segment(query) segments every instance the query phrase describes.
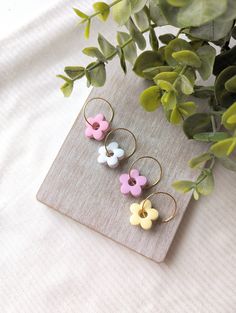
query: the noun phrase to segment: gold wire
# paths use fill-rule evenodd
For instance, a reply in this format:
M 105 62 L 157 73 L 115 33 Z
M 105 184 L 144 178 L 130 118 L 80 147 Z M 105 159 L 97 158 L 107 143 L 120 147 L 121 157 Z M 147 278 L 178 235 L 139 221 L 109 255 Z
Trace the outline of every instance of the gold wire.
M 176 216 L 177 210 L 177 203 L 174 197 L 170 194 L 166 192 L 155 192 L 151 194 L 148 197 L 147 196 L 143 202 L 142 207 L 142 213 L 146 212 L 145 211 L 144 205 L 147 200 L 152 197 L 152 196 L 161 194 L 169 196 L 174 202 L 174 206 L 175 205 L 170 216 L 166 218 L 161 220 L 161 223 L 166 223 L 170 221 Z
M 133 153 L 131 153 L 126 157 L 122 160 L 125 160 L 131 157 L 135 152 L 137 148 L 137 141 L 135 136 L 129 129 L 125 128 L 115 128 L 113 129 L 107 134 L 105 138 L 104 145 L 107 155 L 110 155 L 110 153 L 107 148 L 107 141 L 110 135 L 116 131 L 121 130 L 127 131 L 127 132 L 131 134 L 134 140 L 134 148 L 132 152 Z
M 158 184 L 160 181 L 162 177 L 163 172 L 162 167 L 159 161 L 155 158 L 151 156 L 144 156 L 140 157 L 134 161 L 131 165 L 129 169 L 128 176 L 129 174 L 130 179 L 132 179 L 131 174 L 130 174 L 133 167 L 139 160 L 144 159 L 151 159 L 155 161 L 158 165 L 160 169 L 160 174 L 158 178 L 153 184 L 145 186 L 144 189 L 149 189 Z
M 90 99 L 84 104 L 83 109 L 83 115 L 86 122 L 91 126 L 93 126 L 88 120 L 86 116 L 86 109 L 89 103 L 93 101 L 94 100 L 102 100 L 107 103 L 112 113 L 111 117 L 109 121 L 109 123 L 111 123 L 114 117 L 114 110 L 110 102 L 109 102 L 105 99 L 101 97 L 94 97 Z

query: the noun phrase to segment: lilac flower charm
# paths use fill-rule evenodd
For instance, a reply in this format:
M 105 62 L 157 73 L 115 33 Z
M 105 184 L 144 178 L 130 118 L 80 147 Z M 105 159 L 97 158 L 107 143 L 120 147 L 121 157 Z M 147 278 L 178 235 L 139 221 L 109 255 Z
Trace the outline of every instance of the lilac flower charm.
M 138 170 L 137 169 L 133 169 L 130 171 L 130 175 L 127 173 L 121 175 L 119 179 L 121 184 L 121 188 L 120 186 L 121 193 L 125 194 L 126 195 L 130 193 L 131 195 L 135 197 L 139 197 L 140 196 L 142 192 L 142 188 L 147 184 L 147 178 L 144 176 L 142 176 L 140 175 Z
M 87 119 L 89 123 L 86 122 L 85 136 L 89 138 L 92 138 L 98 141 L 100 141 L 104 139 L 106 135 L 110 128 L 109 122 L 107 121 L 102 113 L 100 113 L 95 116 L 96 117 L 90 117 Z

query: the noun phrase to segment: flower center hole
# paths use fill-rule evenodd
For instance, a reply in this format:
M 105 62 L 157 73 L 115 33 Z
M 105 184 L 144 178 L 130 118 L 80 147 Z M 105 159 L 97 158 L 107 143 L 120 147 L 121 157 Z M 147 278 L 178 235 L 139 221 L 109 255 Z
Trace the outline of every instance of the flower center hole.
M 106 156 L 109 157 L 113 156 L 114 154 L 115 153 L 111 150 L 109 150 L 106 152 Z
M 94 123 L 93 123 L 92 127 L 94 130 L 98 130 L 100 126 L 100 124 L 96 122 Z
M 128 183 L 131 187 L 132 186 L 136 185 L 136 180 L 134 178 L 130 178 L 128 181 Z
M 139 212 L 139 216 L 142 218 L 146 218 L 148 214 L 147 213 L 146 211 L 140 210 Z

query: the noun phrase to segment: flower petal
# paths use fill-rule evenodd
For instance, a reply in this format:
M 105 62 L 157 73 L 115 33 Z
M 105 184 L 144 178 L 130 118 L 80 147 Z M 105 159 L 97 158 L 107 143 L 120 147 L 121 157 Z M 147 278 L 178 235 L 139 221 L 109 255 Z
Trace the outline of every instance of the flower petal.
M 119 178 L 120 183 L 124 184 L 122 183 L 128 183 L 129 179 L 129 175 L 126 173 L 122 174 L 121 174 Z
M 132 203 L 130 206 L 130 211 L 133 213 L 138 215 L 139 210 L 141 209 L 140 204 L 136 203 Z
M 107 157 L 107 163 L 109 167 L 114 168 L 118 166 L 119 164 L 118 158 L 114 155 L 113 156 Z
M 140 223 L 140 219 L 139 215 L 134 214 L 130 216 L 130 224 L 133 225 L 139 225 Z
M 97 129 L 99 130 L 94 130 L 93 133 L 94 140 L 95 139 L 99 141 L 101 141 L 105 136 L 105 134 L 101 131 L 103 130 Z
M 98 153 L 102 155 L 106 156 L 106 151 L 105 146 L 101 146 L 98 150 Z
M 116 157 L 121 160 L 121 158 L 122 160 L 125 154 L 124 150 L 119 148 L 118 149 L 114 149 L 113 152 Z
M 144 208 L 146 209 L 150 209 L 152 205 L 150 200 L 148 198 L 146 201 L 144 199 L 140 204 L 141 208 L 143 206 L 143 202 L 144 204 Z M 145 201 L 145 204 L 144 202 Z
M 121 193 L 125 194 L 125 195 L 129 194 L 130 190 L 130 187 L 127 183 L 123 183 L 120 188 Z
M 151 228 L 152 226 L 152 222 L 149 218 L 145 217 L 147 218 L 141 218 L 140 220 L 140 224 L 143 229 L 147 230 Z
M 101 113 L 97 114 L 94 118 L 95 122 L 99 123 L 99 125 L 101 121 L 105 120 L 105 118 L 103 114 Z
M 137 184 L 133 186 L 130 186 L 130 190 L 131 194 L 135 197 L 139 197 L 141 195 L 142 191 L 141 187 Z
M 139 171 L 137 169 L 133 169 L 130 171 L 130 175 L 131 177 L 136 179 L 139 175 Z
M 158 211 L 156 209 L 150 208 L 152 209 L 147 209 L 146 211 L 148 215 L 146 216 L 150 219 L 153 220 L 157 220 L 159 215 Z
M 144 176 L 139 176 L 137 177 L 136 178 L 137 185 L 138 184 L 141 186 L 145 186 L 147 183 L 147 178 Z
M 110 125 L 109 124 L 107 121 L 103 121 L 99 122 L 100 127 L 98 128 L 104 132 L 108 130 Z
M 98 163 L 103 164 L 107 162 L 107 157 L 101 154 L 97 157 L 97 159 Z
M 88 125 L 85 130 L 85 136 L 89 138 L 93 138 L 93 130 L 91 126 L 89 125 Z
M 118 143 L 116 142 L 111 142 L 107 147 L 108 150 L 112 150 L 113 151 L 118 148 Z

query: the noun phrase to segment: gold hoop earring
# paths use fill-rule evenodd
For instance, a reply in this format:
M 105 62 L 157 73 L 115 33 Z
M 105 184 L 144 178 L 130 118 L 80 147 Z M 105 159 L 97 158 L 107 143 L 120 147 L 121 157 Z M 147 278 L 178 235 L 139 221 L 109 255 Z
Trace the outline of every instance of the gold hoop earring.
M 110 167 L 112 168 L 116 168 L 121 160 L 126 160 L 132 156 L 135 152 L 137 147 L 137 141 L 135 135 L 129 130 L 125 128 L 115 128 L 108 133 L 105 138 L 104 145 L 98 149 L 99 155 L 97 159 L 98 163 L 102 164 L 106 164 Z M 117 131 L 121 131 L 120 130 L 128 132 L 132 137 L 134 143 L 133 148 L 129 155 L 126 156 L 125 152 L 124 150 L 120 148 L 118 143 L 114 141 L 108 144 L 107 143 L 108 140 L 111 135 L 112 134 Z
M 152 226 L 153 221 L 157 220 L 159 216 L 159 213 L 157 209 L 153 208 L 152 209 L 152 204 L 150 200 L 149 200 L 152 196 L 157 195 L 165 195 L 171 198 L 174 203 L 174 206 L 170 215 L 160 221 L 162 223 L 167 223 L 169 222 L 176 216 L 177 212 L 177 203 L 174 197 L 170 194 L 166 192 L 154 192 L 147 197 L 139 204 L 140 203 L 135 203 L 131 204 L 130 209 L 130 210 L 132 214 L 130 217 L 130 223 L 133 225 L 140 225 L 143 229 L 147 230 L 151 228 Z
M 83 115 L 86 122 L 85 136 L 88 138 L 91 138 L 96 140 L 99 141 L 103 140 L 110 129 L 111 123 L 114 117 L 114 111 L 111 104 L 107 100 L 100 97 L 95 97 L 93 98 L 92 98 L 86 102 L 83 108 Z M 101 100 L 105 102 L 108 106 L 111 112 L 111 115 L 109 120 L 106 119 L 103 113 L 99 113 L 94 117 L 87 117 L 86 114 L 86 109 L 89 103 L 90 103 L 97 100 Z

